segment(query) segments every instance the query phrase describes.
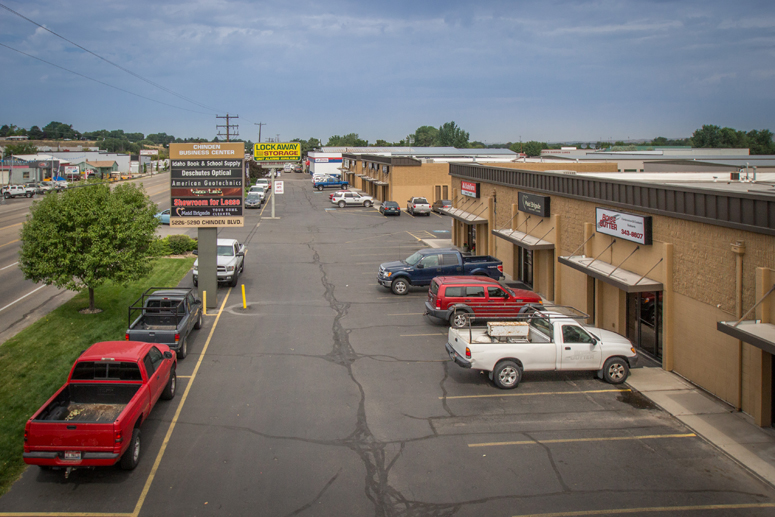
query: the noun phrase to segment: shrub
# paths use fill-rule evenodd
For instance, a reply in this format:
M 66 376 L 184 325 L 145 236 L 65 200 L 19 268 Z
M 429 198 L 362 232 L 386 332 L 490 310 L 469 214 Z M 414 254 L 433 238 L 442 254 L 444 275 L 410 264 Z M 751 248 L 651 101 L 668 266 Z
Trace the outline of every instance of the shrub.
M 196 241 L 195 241 L 186 235 L 171 235 L 165 238 L 172 254 L 177 255 L 183 254 L 193 249 L 196 249 Z

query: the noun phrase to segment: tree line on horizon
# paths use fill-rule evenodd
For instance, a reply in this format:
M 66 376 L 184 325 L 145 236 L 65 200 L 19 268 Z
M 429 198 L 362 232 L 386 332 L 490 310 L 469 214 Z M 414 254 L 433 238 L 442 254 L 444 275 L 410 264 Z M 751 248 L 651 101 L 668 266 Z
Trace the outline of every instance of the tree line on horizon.
M 594 149 L 609 149 L 615 151 L 637 150 L 635 145 L 621 141 L 611 142 L 585 142 L 554 144 L 532 140 L 524 142 L 511 142 L 487 144 L 480 141 L 470 141 L 470 134 L 458 126 L 453 120 L 437 127 L 426 125 L 419 127 L 405 138 L 393 143 L 379 138 L 373 142 L 360 138 L 357 133 L 330 136 L 325 147 L 444 147 L 467 148 L 506 148 L 530 157 L 537 156 L 545 149 L 558 149 L 563 146 Z M 0 126 L 0 137 L 15 136 L 26 136 L 31 140 L 94 140 L 102 151 L 136 154 L 145 147 L 168 147 L 170 143 L 211 142 L 224 141 L 218 138 L 177 138 L 162 132 L 145 135 L 141 133 L 126 133 L 122 130 L 100 130 L 80 133 L 70 125 L 53 121 L 42 128 L 35 125 L 28 130 L 9 123 Z M 752 155 L 775 154 L 775 144 L 772 132 L 768 129 L 744 131 L 715 125 L 704 125 L 688 138 L 670 139 L 660 136 L 650 141 L 642 142 L 639 146 L 652 147 L 686 146 L 697 148 L 749 148 Z M 5 154 L 31 154 L 38 151 L 32 143 L 20 142 L 6 146 Z M 322 141 L 316 138 L 303 139 L 295 138 L 290 141 L 301 143 L 302 153 L 323 147 Z M 252 152 L 253 142 L 240 139 L 230 139 L 234 142 L 244 142 L 247 154 Z

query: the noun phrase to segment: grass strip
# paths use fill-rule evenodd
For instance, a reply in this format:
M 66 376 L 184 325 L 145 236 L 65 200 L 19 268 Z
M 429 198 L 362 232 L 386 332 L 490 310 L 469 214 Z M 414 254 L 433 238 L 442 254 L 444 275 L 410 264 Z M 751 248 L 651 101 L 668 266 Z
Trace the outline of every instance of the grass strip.
M 176 286 L 191 268 L 195 258 L 173 259 L 157 259 L 153 270 L 148 277 L 124 287 L 109 283 L 95 290 L 95 305 L 104 311 L 94 315 L 79 314 L 79 310 L 88 307 L 88 290 L 83 291 L 0 346 L 0 495 L 5 494 L 27 466 L 22 459 L 24 426 L 33 413 L 65 382 L 72 364 L 81 352 L 97 341 L 123 340 L 127 326 L 127 308 L 150 286 Z

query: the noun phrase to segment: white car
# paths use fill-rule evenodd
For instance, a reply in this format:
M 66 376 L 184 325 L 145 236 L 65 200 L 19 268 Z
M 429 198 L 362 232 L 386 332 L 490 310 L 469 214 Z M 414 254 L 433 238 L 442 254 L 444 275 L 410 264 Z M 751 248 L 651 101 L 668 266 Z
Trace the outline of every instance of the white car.
M 219 283 L 229 283 L 232 287 L 236 287 L 240 276 L 244 270 L 244 256 L 247 249 L 235 239 L 217 239 L 217 278 Z M 198 286 L 198 258 L 193 265 L 193 278 L 194 286 Z
M 358 206 L 371 207 L 374 203 L 374 198 L 370 196 L 362 195 L 356 192 L 342 192 L 332 197 L 331 202 L 342 208 L 346 206 Z
M 26 197 L 30 198 L 34 196 L 36 189 L 34 186 L 20 185 L 8 185 L 2 187 L 2 194 L 4 198 Z
M 255 184 L 251 189 L 258 186 L 263 186 L 265 190 L 267 190 L 271 188 L 271 183 L 269 179 L 261 178 L 262 179 L 257 179 Z

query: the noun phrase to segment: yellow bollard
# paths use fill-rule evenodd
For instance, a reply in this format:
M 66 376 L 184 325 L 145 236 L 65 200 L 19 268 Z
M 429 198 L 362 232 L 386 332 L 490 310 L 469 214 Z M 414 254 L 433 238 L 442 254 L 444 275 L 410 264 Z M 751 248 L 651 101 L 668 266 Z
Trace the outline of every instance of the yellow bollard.
M 206 291 L 203 291 L 203 315 L 207 315 L 206 312 Z
M 243 309 L 246 309 L 246 303 L 245 288 L 243 283 L 241 286 L 242 291 Z

